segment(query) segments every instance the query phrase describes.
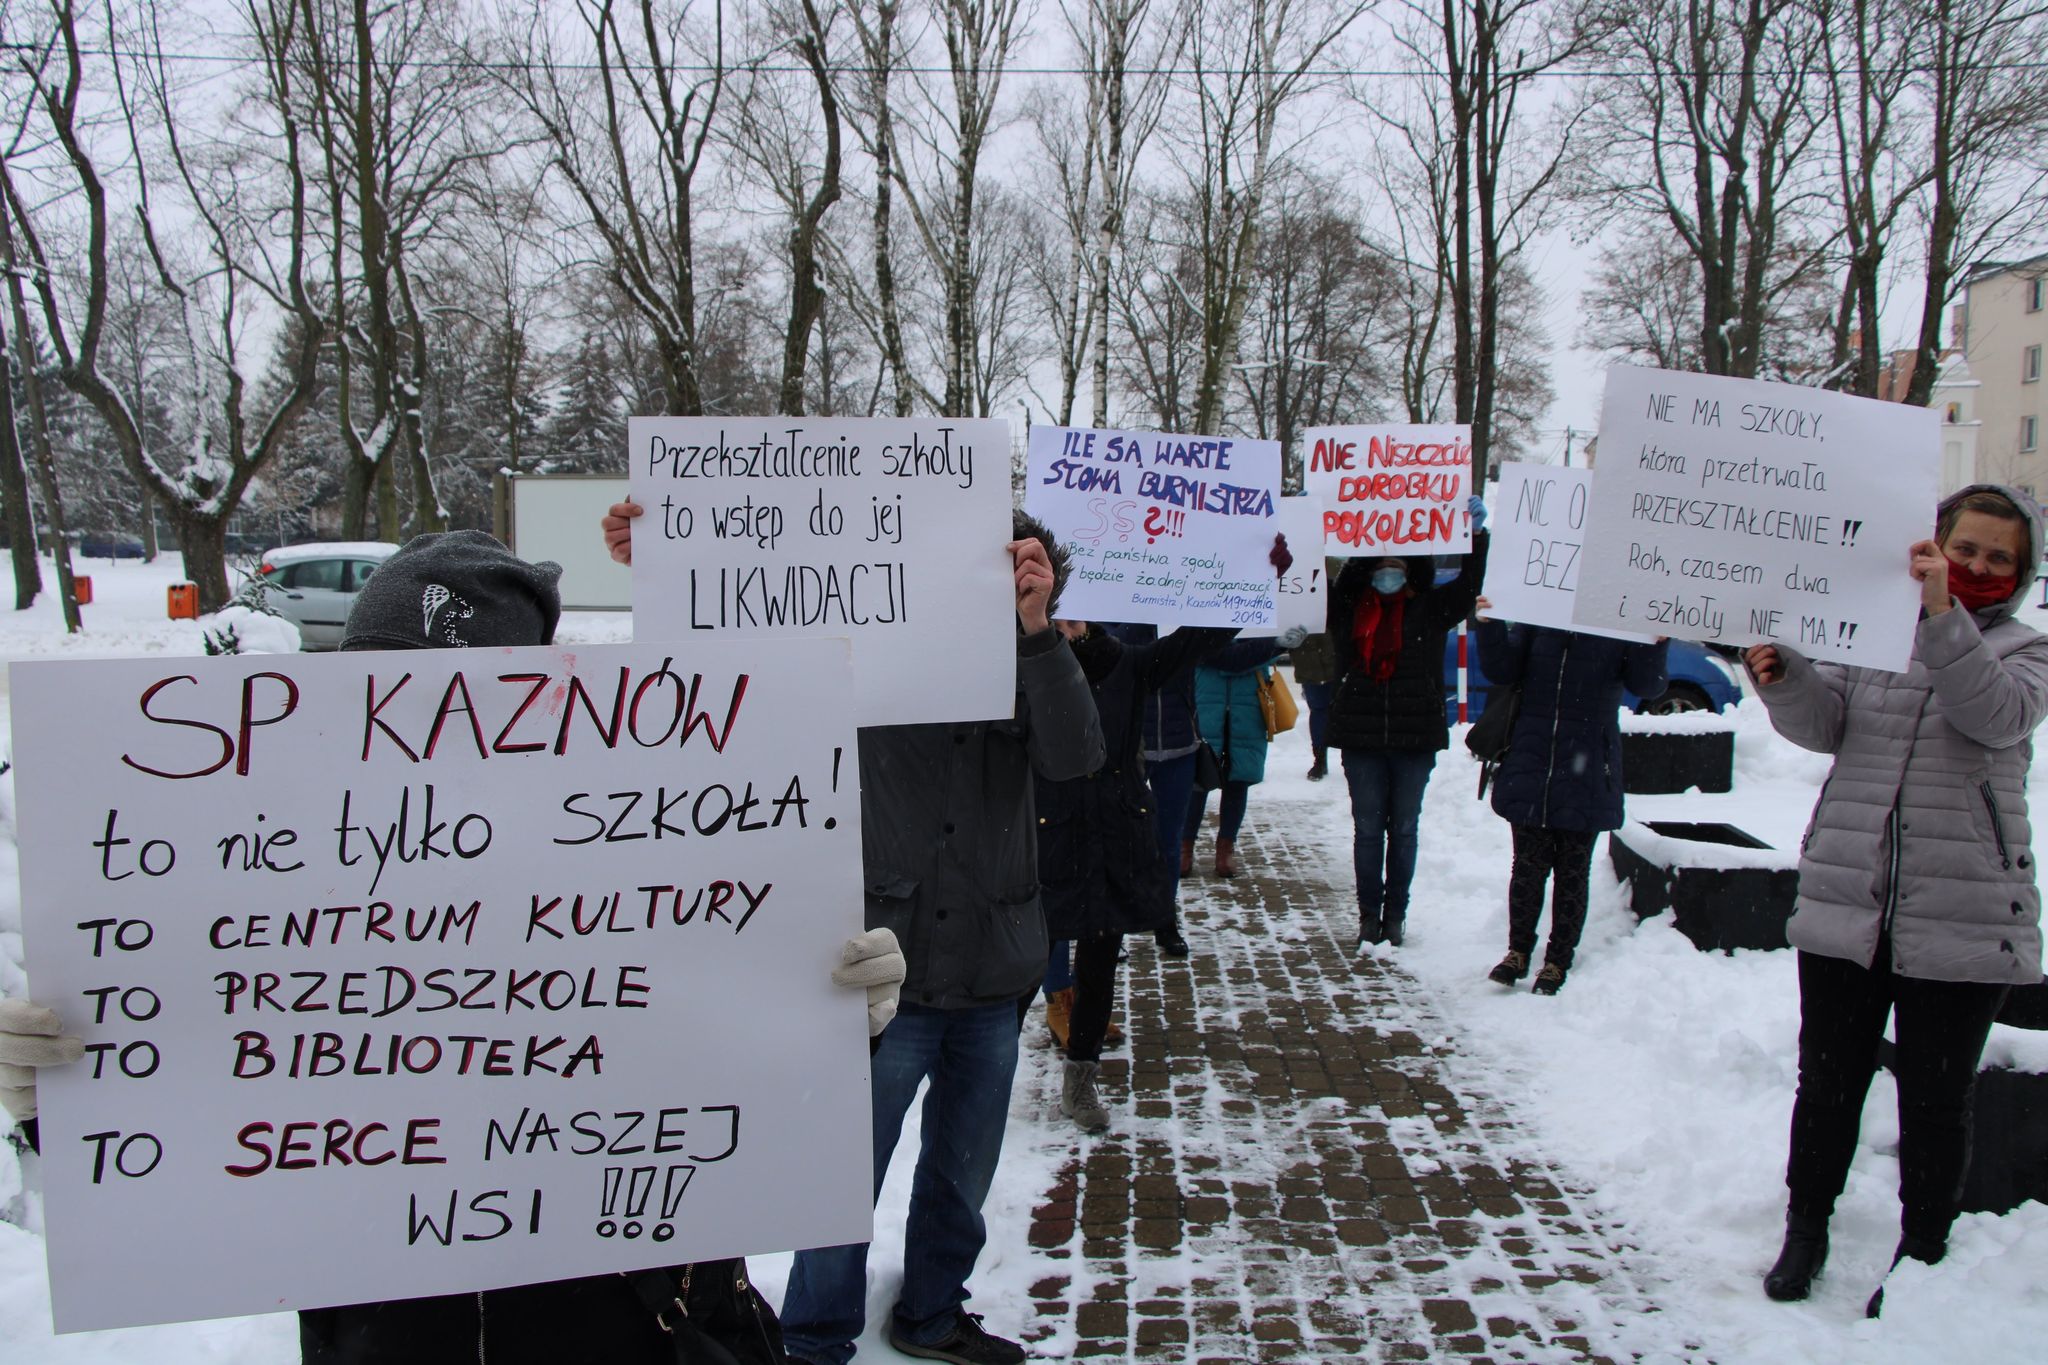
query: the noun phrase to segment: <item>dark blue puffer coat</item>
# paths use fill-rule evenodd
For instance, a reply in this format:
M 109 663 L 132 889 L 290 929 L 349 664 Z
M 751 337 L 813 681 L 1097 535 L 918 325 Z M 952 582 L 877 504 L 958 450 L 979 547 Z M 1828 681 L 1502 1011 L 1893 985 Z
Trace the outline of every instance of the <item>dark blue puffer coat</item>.
M 1507 754 L 1493 781 L 1492 808 L 1510 823 L 1579 832 L 1611 830 L 1622 824 L 1624 803 L 1618 714 L 1625 688 L 1648 700 L 1667 690 L 1667 643 L 1636 643 L 1550 628 L 1488 621 L 1477 632 L 1482 665 L 1492 683 L 1523 685 L 1520 705 Z

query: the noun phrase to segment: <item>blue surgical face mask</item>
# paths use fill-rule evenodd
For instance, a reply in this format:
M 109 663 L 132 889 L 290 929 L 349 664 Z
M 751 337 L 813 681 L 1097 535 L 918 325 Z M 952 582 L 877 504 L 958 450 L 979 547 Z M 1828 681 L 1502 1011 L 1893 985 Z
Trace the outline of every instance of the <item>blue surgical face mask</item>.
M 1383 567 L 1374 571 L 1370 581 L 1374 590 L 1382 595 L 1393 595 L 1399 592 L 1406 586 L 1407 576 L 1404 569 L 1392 567 Z

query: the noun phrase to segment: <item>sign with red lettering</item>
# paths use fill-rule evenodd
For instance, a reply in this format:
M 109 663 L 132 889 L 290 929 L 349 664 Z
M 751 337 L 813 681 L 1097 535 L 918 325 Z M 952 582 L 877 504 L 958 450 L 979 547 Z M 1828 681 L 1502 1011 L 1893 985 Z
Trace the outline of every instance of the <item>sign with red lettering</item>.
M 752 638 L 848 637 L 854 642 L 856 723 L 870 725 L 1008 719 L 1016 706 L 1016 620 L 1012 538 L 1011 451 L 1008 423 L 999 420 L 788 417 L 634 417 L 628 424 L 632 494 L 645 510 L 633 533 L 634 638 L 644 641 L 698 641 L 713 635 Z M 949 667 L 931 668 L 930 647 L 943 639 Z
M 851 663 L 846 641 L 711 641 L 678 652 L 650 645 L 29 663 L 11 669 L 25 939 L 36 996 L 88 1042 L 84 1061 L 41 1076 L 48 1257 L 56 1328 L 69 1331 L 453 1293 L 867 1238 L 872 1224 L 864 995 L 831 987 L 828 972 L 863 918 Z
M 1031 429 L 1024 504 L 1069 549 L 1073 570 L 1058 607 L 1059 616 L 1077 620 L 1272 629 L 1277 608 L 1276 573 L 1272 562 L 1280 475 L 1280 447 L 1275 441 L 1043 426 Z
M 1466 505 L 1471 489 L 1472 440 L 1467 424 L 1379 424 L 1308 428 L 1303 435 L 1306 490 L 1324 501 L 1327 554 L 1340 557 L 1375 557 L 1468 552 L 1471 548 L 1471 519 Z

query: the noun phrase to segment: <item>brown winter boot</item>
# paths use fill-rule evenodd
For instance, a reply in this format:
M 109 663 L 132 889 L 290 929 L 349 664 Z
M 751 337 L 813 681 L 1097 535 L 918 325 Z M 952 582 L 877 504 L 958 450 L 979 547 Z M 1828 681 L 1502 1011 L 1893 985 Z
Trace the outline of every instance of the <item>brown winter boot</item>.
M 1125 1038 L 1125 1033 L 1118 1023 L 1113 1015 L 1105 1029 L 1102 1045 L 1106 1048 L 1113 1048 L 1122 1044 Z
M 1183 840 L 1181 846 L 1179 868 L 1179 874 L 1183 879 L 1192 875 L 1193 867 L 1195 844 L 1194 840 Z
M 1234 878 L 1239 875 L 1240 868 L 1235 852 L 1235 840 L 1220 837 L 1216 839 L 1215 875 L 1220 878 Z
M 1048 993 L 1046 1003 L 1046 1024 L 1055 1046 L 1063 1051 L 1067 1044 L 1075 988 L 1069 987 Z

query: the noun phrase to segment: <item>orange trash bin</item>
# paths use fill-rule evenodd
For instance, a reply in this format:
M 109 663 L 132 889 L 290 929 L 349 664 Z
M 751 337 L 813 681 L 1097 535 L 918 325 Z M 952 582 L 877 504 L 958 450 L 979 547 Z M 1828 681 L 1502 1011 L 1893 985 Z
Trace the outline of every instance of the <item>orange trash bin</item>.
M 167 589 L 167 606 L 169 619 L 196 619 L 199 614 L 197 587 L 195 583 L 183 582 L 169 585 Z
M 92 580 L 90 576 L 74 575 L 73 579 L 74 599 L 77 604 L 82 606 L 91 604 L 93 600 Z

